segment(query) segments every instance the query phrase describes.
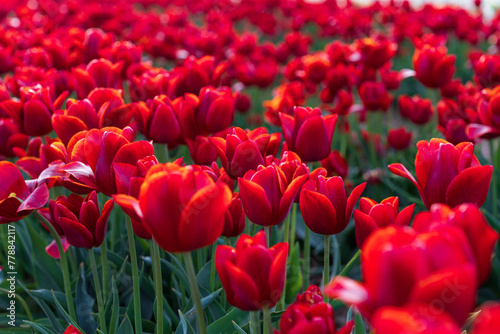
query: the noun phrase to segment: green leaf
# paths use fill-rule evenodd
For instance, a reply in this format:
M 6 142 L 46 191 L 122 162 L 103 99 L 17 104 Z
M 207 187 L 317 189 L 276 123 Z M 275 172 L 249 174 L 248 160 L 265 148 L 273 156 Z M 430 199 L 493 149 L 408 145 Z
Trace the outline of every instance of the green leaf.
M 92 314 L 92 310 L 94 305 L 94 299 L 88 294 L 87 290 L 87 286 L 84 265 L 82 262 L 79 269 L 79 274 L 77 279 L 75 304 L 78 323 L 82 324 L 82 328 L 85 333 L 95 333 L 98 326 L 96 321 Z
M 213 260 L 211 260 L 204 265 L 197 275 L 196 278 L 200 288 L 205 290 L 210 291 L 210 283 L 211 265 Z
M 248 334 L 239 326 L 237 326 L 239 325 L 235 323 L 237 322 L 232 321 L 232 323 L 234 327 L 235 328 L 237 333 L 244 334 Z
M 201 302 L 203 309 L 204 309 L 214 301 L 217 296 L 221 293 L 222 289 L 223 288 L 220 288 L 209 295 L 203 298 L 201 298 Z M 195 310 L 194 305 L 187 313 L 186 311 L 187 317 L 191 322 L 195 317 Z
M 232 308 L 232 310 L 227 313 L 224 317 L 220 318 L 209 325 L 207 329 L 208 334 L 232 333 L 234 329 L 233 322 L 237 323 L 241 326 L 246 326 L 249 322 L 249 312 L 243 311 L 237 308 Z
M 42 334 L 56 334 L 53 331 L 39 324 L 33 322 L 27 321 L 25 319 L 24 323 L 28 324 L 30 327 L 38 331 Z
M 37 290 L 31 290 L 32 295 L 52 304 L 53 304 L 53 298 L 52 291 L 45 289 L 41 289 Z M 59 291 L 54 291 L 54 294 L 61 305 L 66 308 L 67 307 L 65 294 Z
M 292 247 L 287 266 L 287 274 L 285 290 L 286 294 L 286 303 L 288 304 L 294 301 L 302 286 L 302 274 L 299 259 L 300 248 L 298 242 Z
M 117 334 L 134 334 L 134 330 L 130 321 L 127 315 L 126 314 L 116 333 Z
M 58 310 L 63 317 L 66 321 L 69 324 L 77 328 L 79 331 L 84 332 L 78 325 L 76 321 L 73 319 L 71 317 L 64 309 L 61 305 L 57 300 L 54 294 L 54 300 L 56 304 Z
M 191 325 L 190 325 L 185 316 L 181 311 L 182 310 L 178 310 L 180 321 L 180 325 L 179 327 L 176 331 L 176 333 L 189 334 L 194 334 L 196 333 Z M 179 332 L 179 330 L 182 330 L 182 332 Z
M 355 334 L 365 334 L 366 332 L 366 331 L 363 320 L 360 314 L 358 312 L 355 317 Z
M 109 324 L 109 333 L 115 333 L 116 328 L 118 327 L 119 319 L 119 300 L 118 291 L 116 285 L 116 281 L 114 277 L 112 277 L 112 309 L 111 318 Z

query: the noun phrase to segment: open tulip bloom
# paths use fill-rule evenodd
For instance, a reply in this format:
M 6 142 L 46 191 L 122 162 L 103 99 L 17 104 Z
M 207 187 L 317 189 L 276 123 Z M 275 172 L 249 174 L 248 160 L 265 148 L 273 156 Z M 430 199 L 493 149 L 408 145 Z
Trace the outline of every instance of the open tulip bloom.
M 189 1 L 151 0 L 25 1 L 0 1 L 0 331 L 13 332 L 104 334 L 140 333 L 353 334 L 491 334 L 500 332 L 500 262 L 496 257 L 500 228 L 500 54 L 500 13 L 489 12 L 487 1 L 474 0 L 474 8 L 460 8 L 456 4 L 415 6 L 414 1 L 386 1 L 360 5 L 358 1 L 239 1 L 211 0 Z

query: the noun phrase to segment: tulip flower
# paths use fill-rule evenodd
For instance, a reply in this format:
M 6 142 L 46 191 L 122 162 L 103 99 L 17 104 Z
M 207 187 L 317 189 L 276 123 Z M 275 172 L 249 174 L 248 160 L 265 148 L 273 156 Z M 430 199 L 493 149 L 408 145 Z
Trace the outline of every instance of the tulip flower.
M 416 304 L 404 308 L 390 307 L 384 307 L 377 311 L 372 320 L 372 324 L 377 333 L 392 334 L 419 334 L 423 333 L 430 334 L 458 334 L 462 333 L 459 327 L 447 313 L 436 313 L 433 307 L 425 304 Z
M 69 98 L 67 110 L 57 110 L 52 116 L 52 125 L 55 132 L 64 144 L 67 145 L 72 137 L 77 133 L 81 131 L 88 130 L 99 127 L 99 120 L 96 111 L 91 102 L 87 99 L 80 101 L 74 101 Z
M 369 198 L 363 197 L 360 200 L 359 209 L 354 210 L 356 245 L 361 249 L 362 245 L 369 235 L 379 228 L 380 228 L 392 225 L 401 226 L 409 226 L 414 210 L 415 204 L 411 204 L 399 212 L 399 201 L 398 197 L 390 197 L 383 200 L 379 203 Z
M 218 155 L 216 147 L 212 143 L 208 137 L 200 136 L 196 136 L 194 140 L 187 138 L 185 140 L 188 147 L 193 162 L 200 165 L 210 165 L 217 160 Z
M 431 306 L 436 312 L 436 316 L 447 313 L 459 326 L 463 325 L 475 304 L 477 289 L 477 276 L 475 264 L 470 255 L 472 251 L 463 232 L 452 227 L 420 234 L 408 227 L 400 226 L 391 226 L 376 230 L 363 244 L 361 255 L 361 266 L 364 283 L 359 283 L 347 277 L 338 276 L 324 289 L 324 293 L 331 298 L 339 298 L 345 303 L 356 306 L 370 321 L 376 311 L 386 306 L 405 307 L 416 303 Z
M 94 89 L 99 87 L 102 88 L 121 88 L 120 75 L 124 64 L 121 62 L 114 64 L 109 60 L 100 58 L 102 59 L 95 59 L 88 63 L 85 69 L 81 68 L 75 68 L 71 70 L 76 82 L 76 90 L 78 99 L 84 99 Z
M 253 238 L 245 234 L 241 235 L 236 244 L 236 249 L 229 246 L 218 246 L 215 255 L 215 266 L 225 291 L 228 303 L 244 311 L 253 311 L 275 306 L 280 298 L 284 288 L 288 250 L 288 243 L 279 243 L 270 248 L 267 247 L 265 232 L 260 230 Z
M 411 142 L 412 137 L 412 133 L 408 131 L 407 131 L 405 127 L 400 127 L 402 128 L 394 129 L 390 129 L 388 132 L 387 138 L 388 146 L 391 147 L 396 150 L 404 150 L 408 148 Z
M 425 232 L 435 230 L 439 230 L 440 227 L 449 225 L 456 226 L 462 229 L 468 240 L 474 255 L 476 261 L 478 276 L 478 280 L 480 284 L 484 283 L 487 279 L 491 271 L 493 251 L 499 238 L 498 233 L 489 225 L 479 208 L 471 204 L 462 204 L 452 209 L 446 205 L 440 204 L 433 204 L 428 212 L 422 212 L 417 215 L 412 226 L 416 231 Z
M 389 61 L 396 54 L 397 48 L 397 44 L 393 42 L 388 39 L 376 36 L 376 38 L 367 37 L 356 40 L 354 44 L 355 49 L 360 53 L 361 61 L 365 66 L 376 69 L 379 68 Z
M 222 182 L 214 182 L 210 175 L 199 168 L 192 166 L 182 167 L 175 163 L 156 165 L 150 168 L 141 187 L 138 199 L 131 196 L 124 197 L 120 195 L 115 197 L 122 207 L 131 208 L 154 238 L 158 245 L 167 251 L 175 253 L 192 251 L 212 244 L 222 233 L 224 226 L 224 221 L 226 212 L 231 203 L 232 194 L 228 186 Z
M 222 232 L 222 235 L 229 238 L 238 236 L 242 233 L 245 227 L 245 214 L 244 216 L 241 200 L 238 193 L 235 193 L 227 210 L 225 214 L 224 223 L 224 228 Z
M 343 178 L 347 178 L 349 167 L 346 160 L 339 151 L 333 149 L 328 157 L 320 161 L 321 166 L 327 170 L 327 176 L 333 176 L 337 175 Z
M 493 55 L 483 54 L 477 61 L 473 62 L 474 76 L 474 81 L 482 87 L 494 87 L 500 84 L 500 57 L 494 53 Z
M 33 156 L 25 156 L 20 158 L 16 163 L 19 168 L 28 174 L 31 178 L 35 179 L 39 177 L 42 172 L 47 169 L 52 162 L 58 161 L 66 163 L 69 159 L 65 146 L 57 139 L 53 140 L 46 138 L 47 144 L 42 144 L 40 138 L 35 138 L 34 140 L 30 141 L 28 151 L 30 151 L 31 146 L 35 146 L 39 149 L 35 149 Z
M 500 326 L 500 304 L 498 303 L 488 302 L 488 303 L 481 305 L 479 314 L 475 320 L 470 331 L 471 334 L 487 334 L 496 332 Z
M 443 203 L 452 207 L 464 203 L 471 203 L 480 206 L 485 202 L 487 195 L 492 175 L 492 166 L 488 165 L 481 166 L 477 158 L 473 153 L 474 145 L 466 142 L 455 145 L 441 139 L 434 138 L 429 142 L 420 140 L 417 144 L 418 152 L 415 159 L 416 179 L 411 174 L 401 163 L 389 164 L 389 170 L 393 173 L 409 180 L 416 186 L 425 205 L 429 209 L 433 203 Z
M 473 122 L 467 126 L 466 131 L 467 136 L 472 140 L 479 138 L 494 138 L 500 136 L 500 122 L 499 118 L 500 110 L 500 87 L 497 87 L 490 92 L 488 101 L 481 99 L 477 106 L 477 114 L 478 118 L 477 122 Z
M 111 199 L 105 203 L 101 214 L 99 211 L 99 207 L 97 199 L 97 194 L 94 190 L 84 198 L 76 195 L 70 199 L 57 201 L 54 210 L 54 218 L 58 223 L 60 227 L 63 231 L 69 244 L 75 247 L 85 248 L 89 249 L 100 246 L 104 240 L 108 224 L 108 219 L 115 202 Z
M 331 144 L 335 126 L 337 119 L 337 115 L 331 115 L 323 117 L 319 108 L 301 107 L 294 108 L 294 117 L 283 113 L 280 114 L 281 123 L 283 132 L 288 149 L 298 154 L 303 161 L 310 162 L 318 161 L 327 157 L 331 150 Z
M 344 230 L 351 219 L 354 207 L 365 187 L 367 183 L 363 183 L 354 188 L 349 197 L 346 194 L 344 183 L 341 177 L 336 177 L 326 178 L 320 175 L 316 180 L 310 180 L 305 183 L 302 189 L 300 197 L 300 207 L 305 223 L 313 232 L 324 235 L 331 235 L 340 233 Z
M 20 220 L 29 215 L 32 211 L 43 207 L 47 202 L 49 198 L 49 193 L 46 183 L 39 184 L 35 181 L 31 181 L 26 183 L 21 173 L 13 163 L 6 161 L 0 161 L 0 183 L 2 186 L 0 189 L 0 224 L 15 222 Z
M 323 298 L 319 288 L 316 286 L 312 285 L 302 294 L 297 296 L 297 300 L 287 308 L 281 317 L 279 327 L 280 331 L 275 333 L 285 334 L 294 333 L 307 333 L 330 334 L 346 334 L 350 333 L 354 325 L 354 321 L 351 321 L 338 331 L 336 329 L 334 311 L 331 305 L 323 302 Z
M 235 127 L 231 129 L 225 139 L 217 137 L 210 137 L 209 139 L 215 147 L 224 169 L 229 176 L 234 179 L 244 176 L 249 170 L 256 170 L 259 165 L 265 165 L 265 159 L 271 137 L 264 128 L 258 128 L 248 132 L 240 128 Z
M 451 99 L 446 98 L 440 100 L 437 105 L 438 117 L 439 121 L 438 130 L 443 133 L 445 139 L 455 144 L 472 140 L 478 138 L 482 134 L 475 135 L 479 132 L 484 128 L 481 127 L 480 131 L 470 131 L 467 125 L 470 123 L 476 123 L 480 122 L 476 108 L 477 103 L 474 103 L 474 107 L 460 104 Z
M 69 325 L 66 329 L 64 333 L 65 334 L 82 334 L 77 328 L 71 325 Z
M 273 165 L 266 167 L 260 166 L 257 171 L 248 171 L 243 178 L 239 178 L 238 181 L 241 199 L 246 216 L 254 223 L 265 227 L 279 224 L 285 219 L 289 212 L 297 194 L 307 178 L 307 175 L 300 175 L 288 183 L 287 179 L 283 171 L 278 166 Z
M 377 82 L 366 81 L 359 87 L 359 95 L 366 110 L 373 111 L 379 111 L 377 110 L 387 111 L 388 108 L 392 101 L 392 99 L 384 85 L 384 84 Z
M 17 149 L 25 151 L 29 141 L 29 136 L 24 134 L 20 133 L 17 126 L 12 119 L 6 118 L 0 118 L 0 159 L 4 159 L 8 157 L 12 157 L 16 154 L 14 153 Z
M 451 82 L 455 69 L 454 65 L 456 58 L 454 55 L 448 55 L 446 47 L 440 46 L 437 47 L 427 44 L 416 50 L 413 56 L 413 65 L 416 73 L 415 75 L 418 80 L 427 87 L 432 88 L 439 88 Z M 435 74 L 439 72 L 439 76 Z
M 398 100 L 399 111 L 402 116 L 409 119 L 416 124 L 426 124 L 430 119 L 434 111 L 431 99 L 424 99 L 418 96 L 409 97 L 408 95 L 401 95 Z

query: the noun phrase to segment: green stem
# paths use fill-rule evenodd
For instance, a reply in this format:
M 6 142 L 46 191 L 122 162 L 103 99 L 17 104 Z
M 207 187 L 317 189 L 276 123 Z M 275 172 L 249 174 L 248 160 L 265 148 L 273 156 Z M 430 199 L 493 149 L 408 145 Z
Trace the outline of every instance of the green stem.
M 99 276 L 94 253 L 92 248 L 88 250 L 92 271 L 97 301 L 98 307 L 99 319 L 101 330 L 105 333 L 107 332 L 106 328 L 106 324 L 105 311 L 102 296 L 101 285 L 100 287 Z
M 267 245 L 270 249 L 271 245 L 271 229 L 272 227 L 270 226 L 268 226 L 264 228 L 265 230 L 266 239 Z
M 298 204 L 296 203 L 294 203 L 292 207 L 291 228 L 290 226 L 290 247 L 292 247 L 295 245 L 296 227 L 297 208 Z
M 273 330 L 272 326 L 270 310 L 268 306 L 265 306 L 263 310 L 264 320 L 264 334 L 273 334 Z
M 283 242 L 288 242 L 289 238 L 290 221 L 291 215 L 290 213 L 289 213 L 284 223 L 284 233 Z M 286 299 L 286 289 L 284 289 L 282 295 L 278 304 L 278 309 L 276 310 L 283 310 L 285 309 Z M 286 270 L 287 268 L 285 266 L 285 281 L 284 285 L 286 288 Z M 289 252 L 291 251 L 290 249 Z
M 325 286 L 329 283 L 330 273 L 330 235 L 325 235 L 324 238 L 324 263 L 323 282 L 323 286 Z M 325 302 L 328 302 L 328 297 L 324 296 L 325 300 Z
M 333 244 L 333 264 L 330 277 L 335 276 L 338 272 L 340 261 L 340 249 L 338 241 L 335 234 L 330 238 L 332 238 Z
M 201 270 L 203 267 L 202 253 L 202 249 L 198 249 L 197 251 L 196 249 L 197 263 L 197 271 L 201 271 Z
M 205 317 L 201 301 L 201 296 L 196 278 L 196 276 L 192 258 L 190 253 L 183 253 L 183 257 L 186 268 L 188 275 L 188 279 L 190 284 L 192 297 L 195 308 L 196 315 L 198 326 L 198 330 L 200 334 L 207 334 L 205 319 Z
M 76 263 L 76 259 L 74 251 L 75 249 L 71 247 L 67 253 L 69 261 L 69 265 L 71 269 L 71 272 L 76 276 L 78 276 L 78 268 Z
M 107 252 L 106 241 L 105 239 L 100 246 L 101 256 L 102 273 L 103 287 L 103 299 L 106 300 L 109 294 L 109 264 L 107 256 Z
M 310 279 L 309 275 L 310 271 L 310 233 L 311 233 L 310 229 L 306 226 L 305 225 L 305 229 L 304 250 L 304 271 L 303 269 L 304 275 L 304 289 L 308 289 Z
M 338 275 L 341 276 L 346 276 L 354 265 L 360 256 L 361 252 L 361 250 L 358 250 L 355 254 L 342 270 Z
M 140 289 L 139 275 L 138 268 L 137 255 L 136 250 L 133 230 L 130 217 L 126 216 L 126 225 L 129 247 L 130 256 L 131 262 L 132 275 L 133 285 L 133 298 L 134 308 L 135 330 L 136 333 L 142 333 L 142 321 L 141 312 Z
M 70 317 L 74 320 L 78 319 L 77 318 L 73 301 L 71 283 L 66 255 L 60 239 L 59 235 L 55 229 L 49 221 L 35 209 L 32 214 L 38 219 L 44 223 L 44 224 L 49 230 L 56 243 L 60 257 L 63 276 L 65 295 Z
M 250 314 L 250 333 L 253 334 L 261 334 L 260 320 L 259 315 L 259 311 L 251 311 Z
M 29 307 L 25 300 L 17 293 L 15 293 L 15 297 L 21 304 L 25 310 L 27 315 L 29 319 L 29 321 L 34 322 L 34 319 L 31 312 Z M 8 294 L 12 293 L 12 292 L 3 288 L 0 288 L 0 291 L 8 295 Z
M 164 328 L 163 323 L 163 285 L 161 267 L 161 263 L 160 252 L 158 244 L 153 240 L 151 240 L 153 252 L 154 268 L 154 273 L 155 291 L 157 302 L 157 317 L 156 322 L 157 320 L 157 334 L 163 333 Z
M 210 283 L 209 288 L 210 286 L 210 291 L 214 291 L 215 285 L 216 268 L 215 267 L 215 256 L 217 245 L 217 241 L 212 244 L 212 253 L 211 260 L 212 258 L 211 266 L 210 279 Z

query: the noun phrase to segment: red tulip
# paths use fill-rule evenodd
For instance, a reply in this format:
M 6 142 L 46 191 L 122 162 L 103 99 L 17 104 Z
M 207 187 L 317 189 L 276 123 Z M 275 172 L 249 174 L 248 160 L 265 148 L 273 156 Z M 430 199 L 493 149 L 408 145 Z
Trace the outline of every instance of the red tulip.
M 333 176 L 337 175 L 343 178 L 347 178 L 348 172 L 349 167 L 347 162 L 340 152 L 336 150 L 332 150 L 328 157 L 320 161 L 321 166 L 327 170 L 327 176 Z
M 4 159 L 8 157 L 12 157 L 15 155 L 14 151 L 19 150 L 25 150 L 28 144 L 29 138 L 28 136 L 19 132 L 18 128 L 12 119 L 6 118 L 0 118 L 0 159 Z
M 477 115 L 479 119 L 471 124 L 468 125 L 466 129 L 466 133 L 469 138 L 473 140 L 479 138 L 486 138 L 488 139 L 500 136 L 500 88 L 498 86 L 488 93 L 488 100 L 483 99 L 479 100 L 477 107 Z
M 399 110 L 400 114 L 404 117 L 410 119 L 413 123 L 418 124 L 426 124 L 430 119 L 434 111 L 431 99 L 424 99 L 417 95 L 417 96 L 410 97 L 406 95 L 401 95 L 398 100 Z
M 84 99 L 94 88 L 121 88 L 120 74 L 124 64 L 121 62 L 114 64 L 109 60 L 101 58 L 102 59 L 95 59 L 88 63 L 85 69 L 81 68 L 73 68 L 72 73 L 76 82 L 76 91 L 78 99 Z
M 436 312 L 433 306 L 415 304 L 405 308 L 389 307 L 384 307 L 377 311 L 372 320 L 372 324 L 377 333 L 392 334 L 419 334 L 423 333 L 430 334 L 458 334 L 462 333 L 459 327 L 448 314 Z
M 354 322 L 352 321 L 345 325 L 341 330 L 337 331 L 335 323 L 334 311 L 331 305 L 323 302 L 323 298 L 319 288 L 316 286 L 312 285 L 302 294 L 297 296 L 297 300 L 287 308 L 281 317 L 279 327 L 280 331 L 275 333 L 287 334 L 296 333 L 340 334 L 347 334 L 351 332 Z
M 464 203 L 471 203 L 481 206 L 486 199 L 492 175 L 492 166 L 488 165 L 481 166 L 478 160 L 473 153 L 474 145 L 466 142 L 455 145 L 441 139 L 434 138 L 429 142 L 420 140 L 417 144 L 418 152 L 415 161 L 417 180 L 401 163 L 389 164 L 390 171 L 411 181 L 416 186 L 425 205 L 429 209 L 433 203 L 443 203 L 452 207 Z
M 227 210 L 225 214 L 224 223 L 224 227 L 222 235 L 226 237 L 235 237 L 241 234 L 245 227 L 245 216 L 243 212 L 241 201 L 238 193 L 234 193 L 232 198 L 231 203 Z
M 140 190 L 140 194 L 138 199 L 131 196 L 115 195 L 121 206 L 132 209 L 161 248 L 169 252 L 177 253 L 195 250 L 209 245 L 216 241 L 223 231 L 225 214 L 231 202 L 232 194 L 227 185 L 221 182 L 214 182 L 210 175 L 199 168 L 195 166 L 182 167 L 175 163 L 154 165 L 148 172 Z
M 471 334 L 486 334 L 495 333 L 500 327 L 500 304 L 498 303 L 488 302 L 490 303 L 483 304 L 480 308 L 480 312 L 474 322 L 470 331 Z
M 412 138 L 412 133 L 408 131 L 407 131 L 405 127 L 400 127 L 402 128 L 394 129 L 390 129 L 388 132 L 387 141 L 389 146 L 396 150 L 404 150 L 408 148 L 411 142 Z
M 313 232 L 324 235 L 331 235 L 339 233 L 344 230 L 351 219 L 354 207 L 365 187 L 366 183 L 361 184 L 354 188 L 349 197 L 347 197 L 343 181 L 341 177 L 336 177 L 326 178 L 323 176 L 318 176 L 317 180 L 310 180 L 305 183 L 302 189 L 300 197 L 300 207 L 305 223 Z
M 235 127 L 231 129 L 225 139 L 217 137 L 210 137 L 209 139 L 215 147 L 224 169 L 229 176 L 234 179 L 244 176 L 247 171 L 256 170 L 259 165 L 265 165 L 265 159 L 272 136 L 268 134 L 266 128 L 258 128 L 248 132 L 240 128 Z
M 366 110 L 373 111 L 377 111 L 379 110 L 386 111 L 390 105 L 392 101 L 392 99 L 388 92 L 383 83 L 377 82 L 366 81 L 359 87 L 359 95 L 361 99 Z
M 295 198 L 301 187 L 307 178 L 307 175 L 300 175 L 288 183 L 285 174 L 278 166 L 272 165 L 267 167 L 260 166 L 257 171 L 248 171 L 243 178 L 239 178 L 238 181 L 241 199 L 246 216 L 254 223 L 263 226 L 271 226 L 279 224 L 285 219 L 289 212 Z
M 369 198 L 363 197 L 360 200 L 359 208 L 354 211 L 356 243 L 359 248 L 361 248 L 365 240 L 376 230 L 380 228 L 393 225 L 402 226 L 409 226 L 414 210 L 415 204 L 412 204 L 400 211 L 399 210 L 399 201 L 398 197 L 390 197 L 383 200 L 379 203 Z
M 228 246 L 217 246 L 215 258 L 215 266 L 225 291 L 228 302 L 232 305 L 245 311 L 252 311 L 259 310 L 265 307 L 273 307 L 279 300 L 284 288 L 286 269 L 286 263 L 288 251 L 288 243 L 279 243 L 268 249 L 264 231 L 260 231 L 253 238 L 245 234 L 239 238 L 235 248 Z
M 29 175 L 32 179 L 37 179 L 43 171 L 47 169 L 52 162 L 58 161 L 66 163 L 70 160 L 69 159 L 66 149 L 63 143 L 56 139 L 52 141 L 50 138 L 46 138 L 47 144 L 42 144 L 40 138 L 36 138 L 38 143 L 34 145 L 38 148 L 33 156 L 25 156 L 20 158 L 16 163 L 18 167 Z M 30 145 L 34 143 L 36 142 L 31 140 Z
M 499 237 L 498 233 L 489 225 L 479 208 L 471 204 L 463 204 L 452 209 L 446 205 L 440 204 L 433 204 L 429 212 L 422 212 L 417 215 L 412 226 L 417 232 L 424 232 L 436 230 L 443 226 L 456 226 L 463 230 L 468 240 L 475 257 L 478 275 L 478 281 L 481 285 L 488 279 L 491 269 L 494 249 Z
M 88 130 L 99 127 L 99 121 L 97 113 L 91 102 L 87 99 L 80 101 L 69 99 L 67 103 L 67 109 L 63 110 L 57 110 L 52 116 L 52 125 L 56 134 L 66 146 L 72 137 L 77 133 L 81 131 Z
M 283 132 L 287 145 L 288 149 L 298 154 L 303 161 L 310 162 L 322 160 L 329 155 L 335 126 L 337 119 L 337 115 L 331 115 L 323 117 L 319 108 L 301 107 L 294 108 L 294 117 L 283 113 L 280 114 Z
M 69 325 L 65 331 L 64 334 L 82 334 L 77 328 L 71 325 Z
M 454 55 L 448 55 L 446 47 L 440 46 L 437 47 L 427 44 L 416 50 L 413 56 L 413 65 L 416 73 L 416 77 L 421 83 L 430 88 L 439 88 L 451 82 L 455 69 L 454 65 L 456 58 Z M 439 76 L 435 74 L 439 72 Z
M 385 306 L 405 307 L 416 303 L 427 305 L 435 310 L 437 316 L 446 313 L 453 318 L 459 326 L 463 325 L 475 304 L 477 289 L 477 275 L 475 266 L 465 234 L 461 230 L 451 226 L 440 230 L 420 234 L 408 227 L 391 226 L 376 230 L 365 242 L 362 248 L 361 260 L 363 284 L 346 277 L 336 277 L 324 290 L 325 294 L 332 298 L 339 298 L 345 303 L 357 306 L 360 311 L 371 320 L 374 312 Z
M 500 84 L 500 57 L 495 54 L 493 55 L 483 54 L 477 61 L 473 62 L 474 76 L 474 81 L 482 87 L 494 87 Z
M 49 192 L 45 183 L 38 184 L 34 180 L 26 183 L 21 173 L 13 163 L 6 161 L 0 161 L 0 183 L 3 187 L 0 187 L 0 224 L 15 222 L 20 220 L 29 215 L 34 210 L 43 207 L 47 202 L 49 198 Z
M 212 143 L 208 137 L 200 136 L 196 136 L 194 140 L 187 138 L 185 140 L 188 147 L 193 162 L 200 165 L 210 165 L 217 160 L 218 155 L 216 147 Z
M 397 48 L 397 44 L 385 38 L 379 37 L 375 38 L 367 37 L 356 40 L 354 44 L 355 49 L 359 52 L 361 57 L 360 61 L 366 66 L 370 68 L 379 68 L 389 61 L 396 54 Z
M 57 201 L 54 210 L 54 218 L 58 223 L 60 227 L 63 231 L 69 244 L 74 246 L 88 249 L 100 246 L 104 240 L 107 228 L 109 215 L 114 205 L 112 198 L 105 203 L 101 214 L 99 211 L 99 207 L 97 199 L 97 194 L 94 190 L 84 198 L 76 195 L 66 200 Z

